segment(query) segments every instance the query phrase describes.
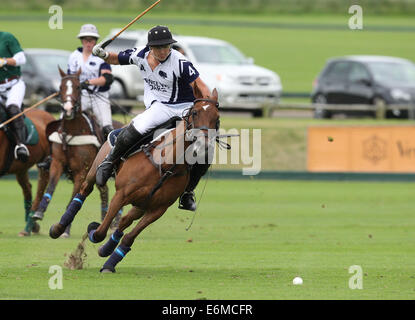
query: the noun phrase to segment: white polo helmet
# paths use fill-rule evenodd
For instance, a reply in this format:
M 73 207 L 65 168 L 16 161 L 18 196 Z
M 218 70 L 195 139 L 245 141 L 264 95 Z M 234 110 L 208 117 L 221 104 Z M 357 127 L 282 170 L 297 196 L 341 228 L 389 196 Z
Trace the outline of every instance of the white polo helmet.
M 82 25 L 79 33 L 77 37 L 77 38 L 88 37 L 86 36 L 98 38 L 100 37 L 98 33 L 98 31 L 95 25 L 91 24 L 84 24 L 86 25 Z

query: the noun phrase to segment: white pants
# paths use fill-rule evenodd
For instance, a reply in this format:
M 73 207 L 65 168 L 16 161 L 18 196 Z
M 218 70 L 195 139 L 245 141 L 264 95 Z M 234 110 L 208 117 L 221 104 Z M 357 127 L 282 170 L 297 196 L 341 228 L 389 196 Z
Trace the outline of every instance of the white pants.
M 26 87 L 24 82 L 20 79 L 16 80 L 14 80 L 9 83 L 4 84 L 0 86 L 0 102 L 4 104 L 7 108 L 8 106 L 13 104 L 18 106 L 20 109 L 23 102 Z
M 92 94 L 82 92 L 81 101 L 82 109 L 83 111 L 92 110 L 92 113 L 96 116 L 97 120 L 102 127 L 109 126 L 107 125 L 112 125 L 112 119 L 111 106 L 109 100 L 109 92 L 99 92 Z
M 141 134 L 145 134 L 150 130 L 163 123 L 167 121 L 174 116 L 183 117 L 186 112 L 185 110 L 190 108 L 193 105 L 190 103 L 182 104 L 175 106 L 168 106 L 163 104 L 159 102 L 154 102 L 151 106 L 142 113 L 136 116 L 132 121 L 133 125 L 137 131 Z

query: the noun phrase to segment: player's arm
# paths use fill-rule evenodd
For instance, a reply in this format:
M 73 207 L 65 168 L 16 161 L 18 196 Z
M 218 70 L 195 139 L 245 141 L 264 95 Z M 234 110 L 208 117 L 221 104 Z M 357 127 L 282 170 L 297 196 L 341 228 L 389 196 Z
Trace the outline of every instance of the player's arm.
M 11 66 L 18 66 L 22 65 L 26 63 L 26 58 L 23 52 L 24 51 L 21 51 L 17 53 L 12 57 L 8 58 L 0 58 L 0 67 L 8 65 Z
M 110 85 L 113 81 L 113 78 L 111 70 L 106 69 L 102 69 L 104 70 L 101 70 L 101 75 L 100 77 L 91 79 L 87 81 L 87 85 L 91 85 L 100 86 Z
M 112 52 L 108 52 L 103 49 L 100 45 L 101 44 L 96 44 L 98 45 L 95 45 L 92 51 L 93 55 L 97 56 L 101 58 L 107 63 L 109 64 L 116 65 L 120 64 L 118 58 L 118 53 Z
M 109 64 L 115 65 L 119 65 L 120 63 L 118 57 L 118 53 L 112 52 L 108 52 L 108 57 L 105 59 L 103 60 L 105 61 Z

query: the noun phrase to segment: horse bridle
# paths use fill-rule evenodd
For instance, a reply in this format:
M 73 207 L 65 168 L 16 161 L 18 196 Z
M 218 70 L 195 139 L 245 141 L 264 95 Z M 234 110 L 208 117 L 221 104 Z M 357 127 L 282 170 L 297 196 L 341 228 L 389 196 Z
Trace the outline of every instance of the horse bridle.
M 191 129 L 198 129 L 203 131 L 207 131 L 211 128 L 205 127 L 207 126 L 195 127 L 194 124 L 194 120 L 190 123 L 189 122 L 189 118 L 191 115 L 194 119 L 194 116 L 196 114 L 192 114 L 192 111 L 197 102 L 206 102 L 211 103 L 215 105 L 218 110 L 219 108 L 219 102 L 216 100 L 211 99 L 207 98 L 200 98 L 194 100 L 193 105 L 189 110 L 188 114 L 182 118 L 186 119 L 185 120 L 186 124 L 186 130 L 189 129 L 189 128 L 191 124 Z M 207 135 L 207 132 L 205 132 L 205 135 Z
M 67 101 L 61 101 L 61 105 L 63 108 L 63 104 L 66 102 L 69 102 L 68 99 L 69 98 L 74 106 L 75 112 L 77 111 L 81 103 L 81 95 L 80 93 L 78 99 L 74 99 L 72 95 L 68 95 L 67 97 Z M 77 75 L 73 74 L 71 75 L 67 75 L 64 77 L 62 77 L 61 81 L 71 78 L 78 79 L 79 81 L 79 77 Z M 61 84 L 60 89 L 61 95 L 62 93 L 62 86 Z M 75 88 L 79 90 L 80 86 L 81 85 L 79 85 Z

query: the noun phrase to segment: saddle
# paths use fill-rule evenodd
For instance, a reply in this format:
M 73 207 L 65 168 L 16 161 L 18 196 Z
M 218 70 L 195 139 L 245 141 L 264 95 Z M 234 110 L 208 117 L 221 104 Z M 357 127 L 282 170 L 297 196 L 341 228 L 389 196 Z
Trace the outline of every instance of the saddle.
M 7 156 L 6 161 L 4 165 L 0 170 L 0 176 L 3 176 L 9 169 L 14 159 L 14 149 L 16 145 L 16 139 L 12 129 L 9 122 L 9 124 L 0 129 L 4 131 L 6 136 L 9 141 L 9 146 L 6 152 Z M 23 143 L 26 145 L 36 145 L 39 141 L 39 136 L 36 128 L 33 123 L 29 118 L 22 115 L 24 118 L 24 122 L 26 127 L 25 132 L 26 137 Z M 9 119 L 9 118 L 4 105 L 0 103 L 0 123 L 2 123 Z
M 182 118 L 176 116 L 171 118 L 167 121 L 152 129 L 148 132 L 140 142 L 131 147 L 128 151 L 123 157 L 125 159 L 137 152 L 141 150 L 142 147 L 150 143 L 154 140 L 154 133 L 161 130 L 165 132 L 169 130 L 174 129 L 177 121 L 182 121 Z M 111 147 L 115 146 L 116 139 L 122 128 L 118 129 L 112 130 L 108 137 L 108 141 Z
M 55 142 L 61 144 L 65 143 L 69 145 L 80 145 L 93 144 L 98 148 L 105 142 L 103 137 L 102 132 L 98 123 L 93 115 L 89 113 L 82 113 L 82 115 L 85 119 L 88 124 L 91 131 L 91 135 L 77 136 L 66 136 L 66 141 L 64 141 L 62 134 L 58 133 L 61 125 L 62 119 L 53 121 L 49 123 L 46 129 L 46 134 L 50 142 Z
M 32 121 L 27 117 L 24 115 L 22 115 L 26 127 L 25 130 L 26 137 L 24 142 L 21 142 L 27 145 L 36 145 L 39 141 L 39 136 L 36 128 Z M 16 143 L 15 137 L 9 123 L 9 124 L 4 127 L 3 129 L 11 144 L 15 145 Z M 0 104 L 0 121 L 1 123 L 9 119 L 4 105 Z

